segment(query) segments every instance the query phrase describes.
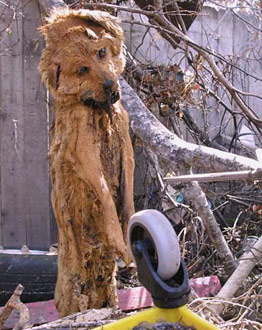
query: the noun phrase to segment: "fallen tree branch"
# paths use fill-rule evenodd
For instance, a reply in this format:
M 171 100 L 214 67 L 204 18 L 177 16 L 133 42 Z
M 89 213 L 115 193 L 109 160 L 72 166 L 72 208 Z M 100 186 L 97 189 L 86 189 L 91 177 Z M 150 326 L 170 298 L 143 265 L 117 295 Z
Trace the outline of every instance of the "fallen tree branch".
M 170 183 L 174 183 L 178 184 L 179 183 L 196 181 L 199 182 L 215 182 L 219 181 L 236 180 L 246 180 L 251 181 L 258 180 L 262 180 L 262 169 L 257 169 L 259 170 L 249 171 L 225 172 L 218 173 L 198 174 L 185 175 L 172 177 L 165 177 L 164 180 Z
M 58 324 L 54 324 L 48 323 L 43 325 L 30 328 L 27 328 L 27 330 L 46 330 L 53 329 L 51 330 L 70 329 L 92 329 L 96 327 L 101 326 L 114 322 L 116 320 L 93 320 L 95 321 L 80 322 L 74 323 L 70 322 L 66 322 Z
M 125 314 L 119 310 L 114 308 L 103 308 L 99 309 L 91 309 L 69 315 L 60 319 L 44 324 L 36 326 L 33 326 L 26 330 L 45 330 L 50 329 L 54 330 L 59 329 L 66 329 L 83 328 L 87 329 L 105 325 L 105 324 L 110 323 L 125 316 Z
M 151 113 L 127 82 L 123 78 L 119 78 L 122 89 L 122 96 L 121 101 L 129 114 L 131 126 L 135 134 L 140 137 L 144 144 L 150 147 L 162 161 L 164 161 L 168 168 L 173 169 L 182 169 L 183 174 L 186 168 L 194 167 L 208 172 L 213 171 L 213 172 L 234 171 L 250 169 L 255 170 L 261 168 L 261 163 L 255 160 L 245 157 L 204 146 L 200 146 L 183 140 L 169 130 L 157 120 L 155 116 Z
M 225 300 L 233 297 L 237 291 L 243 284 L 254 267 L 258 262 L 261 262 L 262 254 L 262 235 L 259 239 L 245 256 L 245 258 L 240 260 L 239 265 L 223 287 L 218 294 L 217 297 Z M 216 313 L 221 314 L 221 313 L 226 305 L 227 302 L 212 306 L 212 308 Z
M 14 308 L 14 302 L 16 302 L 19 300 L 24 288 L 21 284 L 18 284 L 13 294 L 9 299 L 5 305 L 5 306 L 0 315 L 0 328 L 1 330 L 5 322 L 6 321 L 13 310 Z
M 0 316 L 0 329 L 2 329 L 5 322 L 8 318 L 14 308 L 15 309 L 19 312 L 20 317 L 18 322 L 13 329 L 14 330 L 18 330 L 22 329 L 28 325 L 29 321 L 29 312 L 27 307 L 20 301 L 20 297 L 24 289 L 24 287 L 20 284 L 19 283 L 13 294 L 8 301 L 5 306 Z

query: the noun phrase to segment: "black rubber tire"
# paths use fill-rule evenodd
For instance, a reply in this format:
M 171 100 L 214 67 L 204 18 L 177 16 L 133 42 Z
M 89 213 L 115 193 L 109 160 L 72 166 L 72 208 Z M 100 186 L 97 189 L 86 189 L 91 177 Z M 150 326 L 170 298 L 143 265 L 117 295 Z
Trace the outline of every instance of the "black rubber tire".
M 20 300 L 23 302 L 32 302 L 53 299 L 57 275 L 57 255 L 39 255 L 13 254 L 4 254 L 0 253 L 0 306 L 5 304 L 13 293 L 16 287 L 19 283 L 24 286 L 24 290 Z

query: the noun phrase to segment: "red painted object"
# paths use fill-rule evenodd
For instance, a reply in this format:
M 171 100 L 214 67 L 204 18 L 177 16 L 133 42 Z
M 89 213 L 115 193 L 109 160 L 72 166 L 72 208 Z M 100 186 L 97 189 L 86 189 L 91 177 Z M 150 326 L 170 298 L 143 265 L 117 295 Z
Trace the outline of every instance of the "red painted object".
M 123 311 L 129 311 L 153 306 L 152 298 L 149 292 L 143 287 L 137 287 L 128 289 L 118 290 L 119 308 Z M 29 308 L 30 318 L 30 324 L 35 324 L 33 325 L 41 324 L 53 321 L 59 318 L 59 314 L 55 308 L 53 299 L 45 302 L 39 302 L 29 303 L 25 305 Z M 199 297 L 210 296 L 215 296 L 221 288 L 220 282 L 217 276 L 209 276 L 190 280 L 190 285 L 194 291 Z M 6 323 L 4 329 L 12 329 L 19 319 L 19 314 L 15 311 L 13 311 Z M 3 308 L 0 308 L 0 314 L 1 312 Z
M 119 308 L 123 311 L 129 311 L 153 306 L 153 302 L 150 293 L 143 287 L 138 287 L 134 288 L 119 290 L 118 292 L 119 304 Z
M 198 278 L 194 279 L 190 279 L 190 285 L 191 287 L 197 295 L 199 297 L 212 297 L 216 295 L 220 290 L 221 288 L 221 284 L 218 277 L 216 276 L 209 276 L 207 277 Z

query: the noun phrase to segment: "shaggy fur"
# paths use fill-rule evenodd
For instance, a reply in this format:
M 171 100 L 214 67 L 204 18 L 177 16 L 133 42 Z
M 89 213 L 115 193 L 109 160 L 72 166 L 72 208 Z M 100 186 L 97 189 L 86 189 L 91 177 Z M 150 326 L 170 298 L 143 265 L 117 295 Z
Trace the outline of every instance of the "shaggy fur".
M 62 316 L 88 308 L 99 308 L 103 306 L 115 306 L 117 302 L 114 281 L 116 255 L 127 258 L 126 245 L 124 239 L 128 218 L 134 213 L 133 200 L 133 152 L 128 130 L 128 115 L 119 102 L 119 92 L 118 77 L 124 68 L 125 62 L 122 52 L 123 31 L 117 23 L 117 19 L 104 12 L 83 10 L 76 11 L 65 9 L 53 12 L 41 30 L 46 42 L 39 68 L 44 82 L 54 97 L 55 123 L 51 133 L 52 138 L 50 152 L 52 188 L 52 202 L 58 226 L 59 237 L 58 277 L 55 295 L 56 306 Z

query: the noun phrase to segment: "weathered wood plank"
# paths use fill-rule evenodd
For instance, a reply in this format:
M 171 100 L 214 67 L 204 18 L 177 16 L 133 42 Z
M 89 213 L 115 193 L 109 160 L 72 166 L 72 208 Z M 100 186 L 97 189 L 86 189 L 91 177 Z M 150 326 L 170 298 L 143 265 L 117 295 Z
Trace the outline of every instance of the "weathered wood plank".
M 8 29 L 4 32 L 1 44 L 1 53 L 0 62 L 2 79 L 0 92 L 2 113 L 1 118 L 1 189 L 2 193 L 1 218 L 1 229 L 2 245 L 7 248 L 20 248 L 24 243 L 32 249 L 47 249 L 50 244 L 49 187 L 47 154 L 48 140 L 46 103 L 45 98 L 45 90 L 41 83 L 37 68 L 41 52 L 42 42 L 37 29 L 41 24 L 41 19 L 38 5 L 36 0 L 27 1 L 23 0 L 19 2 L 12 0 L 8 6 L 1 4 L 1 10 L 5 10 L 1 24 L 1 28 L 8 26 Z
M 48 166 L 47 156 L 48 150 L 48 131 L 47 122 L 46 93 L 38 72 L 38 66 L 43 46 L 43 41 L 37 29 L 42 23 L 37 1 L 33 0 L 29 2 L 24 0 L 23 13 L 23 49 L 24 53 L 23 72 L 24 100 L 23 104 L 24 126 L 24 139 L 25 147 L 24 151 L 25 173 L 26 183 L 30 189 L 25 189 L 25 205 L 27 212 L 26 218 L 27 220 L 27 245 L 31 248 L 48 248 L 50 245 L 50 230 L 49 207 L 49 189 Z
M 0 6 L 1 14 L 0 28 L 4 31 L 1 36 L 1 54 L 0 58 L 1 72 L 1 176 L 1 185 L 2 197 L 1 212 L 2 234 L 2 244 L 6 247 L 18 247 L 26 243 L 26 215 L 24 207 L 24 189 L 25 185 L 24 170 L 24 161 L 23 157 L 24 153 L 23 124 L 24 120 L 23 115 L 23 64 L 22 23 L 23 25 L 21 10 L 18 8 L 16 0 L 10 0 L 7 5 L 1 1 Z

